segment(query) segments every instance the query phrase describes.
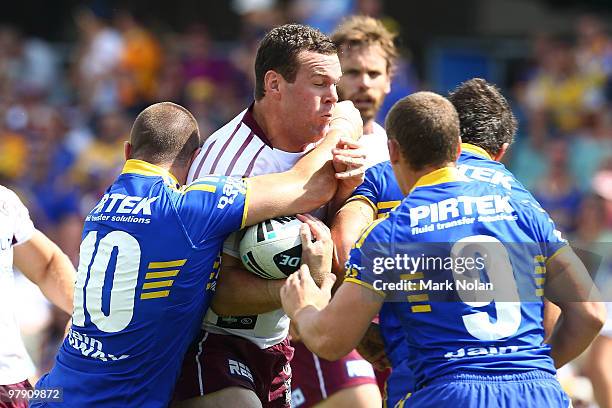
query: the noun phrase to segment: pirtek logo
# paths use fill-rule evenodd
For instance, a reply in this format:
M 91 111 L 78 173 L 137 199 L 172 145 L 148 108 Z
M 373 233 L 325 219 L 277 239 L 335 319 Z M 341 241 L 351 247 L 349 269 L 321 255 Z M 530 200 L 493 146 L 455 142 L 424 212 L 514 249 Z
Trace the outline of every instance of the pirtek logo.
M 120 214 L 131 214 L 135 215 L 141 213 L 144 215 L 151 215 L 151 204 L 159 197 L 153 197 L 145 198 L 137 196 L 127 196 L 122 194 L 115 193 L 111 194 L 105 194 L 97 205 L 93 209 L 90 213 L 94 214 L 102 212 L 106 213 L 113 211 Z M 120 204 L 116 207 L 117 201 Z

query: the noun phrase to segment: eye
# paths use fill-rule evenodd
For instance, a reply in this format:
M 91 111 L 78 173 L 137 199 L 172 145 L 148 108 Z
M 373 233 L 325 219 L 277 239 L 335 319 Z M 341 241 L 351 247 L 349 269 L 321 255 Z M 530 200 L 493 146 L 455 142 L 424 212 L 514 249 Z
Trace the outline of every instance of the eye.
M 372 78 L 376 78 L 380 76 L 381 74 L 380 72 L 376 71 L 371 71 L 367 73 L 369 74 L 368 75 Z

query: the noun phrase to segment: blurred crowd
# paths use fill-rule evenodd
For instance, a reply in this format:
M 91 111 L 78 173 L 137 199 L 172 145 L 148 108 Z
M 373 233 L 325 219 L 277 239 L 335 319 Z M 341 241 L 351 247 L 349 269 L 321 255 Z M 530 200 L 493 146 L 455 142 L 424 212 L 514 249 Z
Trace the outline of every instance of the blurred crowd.
M 254 55 L 258 41 L 270 27 L 290 21 L 301 21 L 329 33 L 344 15 L 360 13 L 379 17 L 395 31 L 402 29 L 391 18 L 384 16 L 381 0 L 312 0 L 277 2 L 273 0 L 234 0 L 231 5 L 243 21 L 237 42 L 217 42 L 206 26 L 195 23 L 178 32 L 151 28 L 128 11 L 100 7 L 75 9 L 73 21 L 77 35 L 72 42 L 59 44 L 22 35 L 16 27 L 0 26 L 0 183 L 14 189 L 29 207 L 33 221 L 77 263 L 83 217 L 118 174 L 123 163 L 123 142 L 128 138 L 131 122 L 139 111 L 152 102 L 167 100 L 183 104 L 195 114 L 203 136 L 211 133 L 251 103 Z M 594 243 L 612 242 L 612 38 L 601 21 L 592 16 L 577 17 L 574 29 L 567 37 L 544 32 L 531 37 L 531 53 L 512 82 L 498 84 L 511 99 L 521 127 L 507 164 L 549 211 L 561 229 L 586 249 Z M 42 315 L 48 324 L 33 356 L 42 371 L 48 370 L 63 331 L 61 311 L 45 311 L 29 309 L 32 331 L 38 332 Z M 417 81 L 409 59 L 399 61 L 392 92 L 383 108 L 382 117 L 396 99 L 428 85 L 425 80 Z

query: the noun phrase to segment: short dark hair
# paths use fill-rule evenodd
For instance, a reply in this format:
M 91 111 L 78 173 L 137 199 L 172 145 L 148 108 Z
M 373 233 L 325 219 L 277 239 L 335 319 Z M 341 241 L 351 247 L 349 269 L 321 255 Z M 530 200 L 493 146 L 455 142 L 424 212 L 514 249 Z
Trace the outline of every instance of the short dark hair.
M 295 80 L 299 65 L 297 58 L 300 52 L 309 51 L 326 55 L 337 54 L 336 47 L 326 35 L 314 28 L 299 24 L 286 24 L 275 28 L 268 32 L 259 45 L 257 52 L 255 63 L 255 99 L 259 100 L 265 96 L 264 81 L 265 73 L 272 69 L 282 75 L 285 80 L 291 83 Z
M 492 155 L 496 155 L 504 143 L 512 144 L 517 128 L 517 122 L 508 102 L 496 86 L 480 78 L 473 78 L 461 84 L 449 94 L 449 99 L 453 104 L 459 115 L 462 142 L 473 144 L 483 149 Z
M 345 47 L 350 48 L 376 45 L 380 46 L 385 56 L 387 64 L 387 72 L 391 74 L 395 67 L 395 61 L 398 55 L 398 52 L 394 42 L 396 35 L 387 29 L 380 20 L 368 16 L 358 15 L 345 18 L 332 34 L 331 39 L 334 43 L 340 52 L 346 52 Z
M 130 142 L 132 146 L 132 158 L 144 160 L 153 164 L 174 163 L 181 165 L 186 165 L 194 151 L 201 145 L 199 129 L 196 119 L 186 108 L 171 102 L 160 102 L 152 105 L 143 110 L 137 117 L 132 127 L 130 135 Z
M 393 105 L 387 116 L 385 124 L 388 137 L 397 140 L 400 146 L 400 151 L 413 170 L 419 171 L 428 166 L 441 165 L 445 163 L 456 161 L 459 144 L 459 121 L 457 113 L 452 104 L 444 97 L 431 92 L 417 92 L 401 99 Z

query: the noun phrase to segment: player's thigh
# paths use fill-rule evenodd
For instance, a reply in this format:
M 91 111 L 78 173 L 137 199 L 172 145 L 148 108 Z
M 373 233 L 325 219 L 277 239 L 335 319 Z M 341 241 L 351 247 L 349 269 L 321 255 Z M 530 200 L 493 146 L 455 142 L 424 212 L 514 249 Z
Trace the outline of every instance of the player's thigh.
M 229 387 L 203 396 L 186 400 L 173 404 L 171 408 L 221 408 L 234 407 L 257 408 L 262 408 L 261 402 L 255 393 L 251 390 L 240 387 Z
M 360 385 L 339 390 L 315 406 L 317 408 L 365 408 L 378 407 L 382 406 L 382 398 L 378 386 L 375 384 L 362 384 Z

